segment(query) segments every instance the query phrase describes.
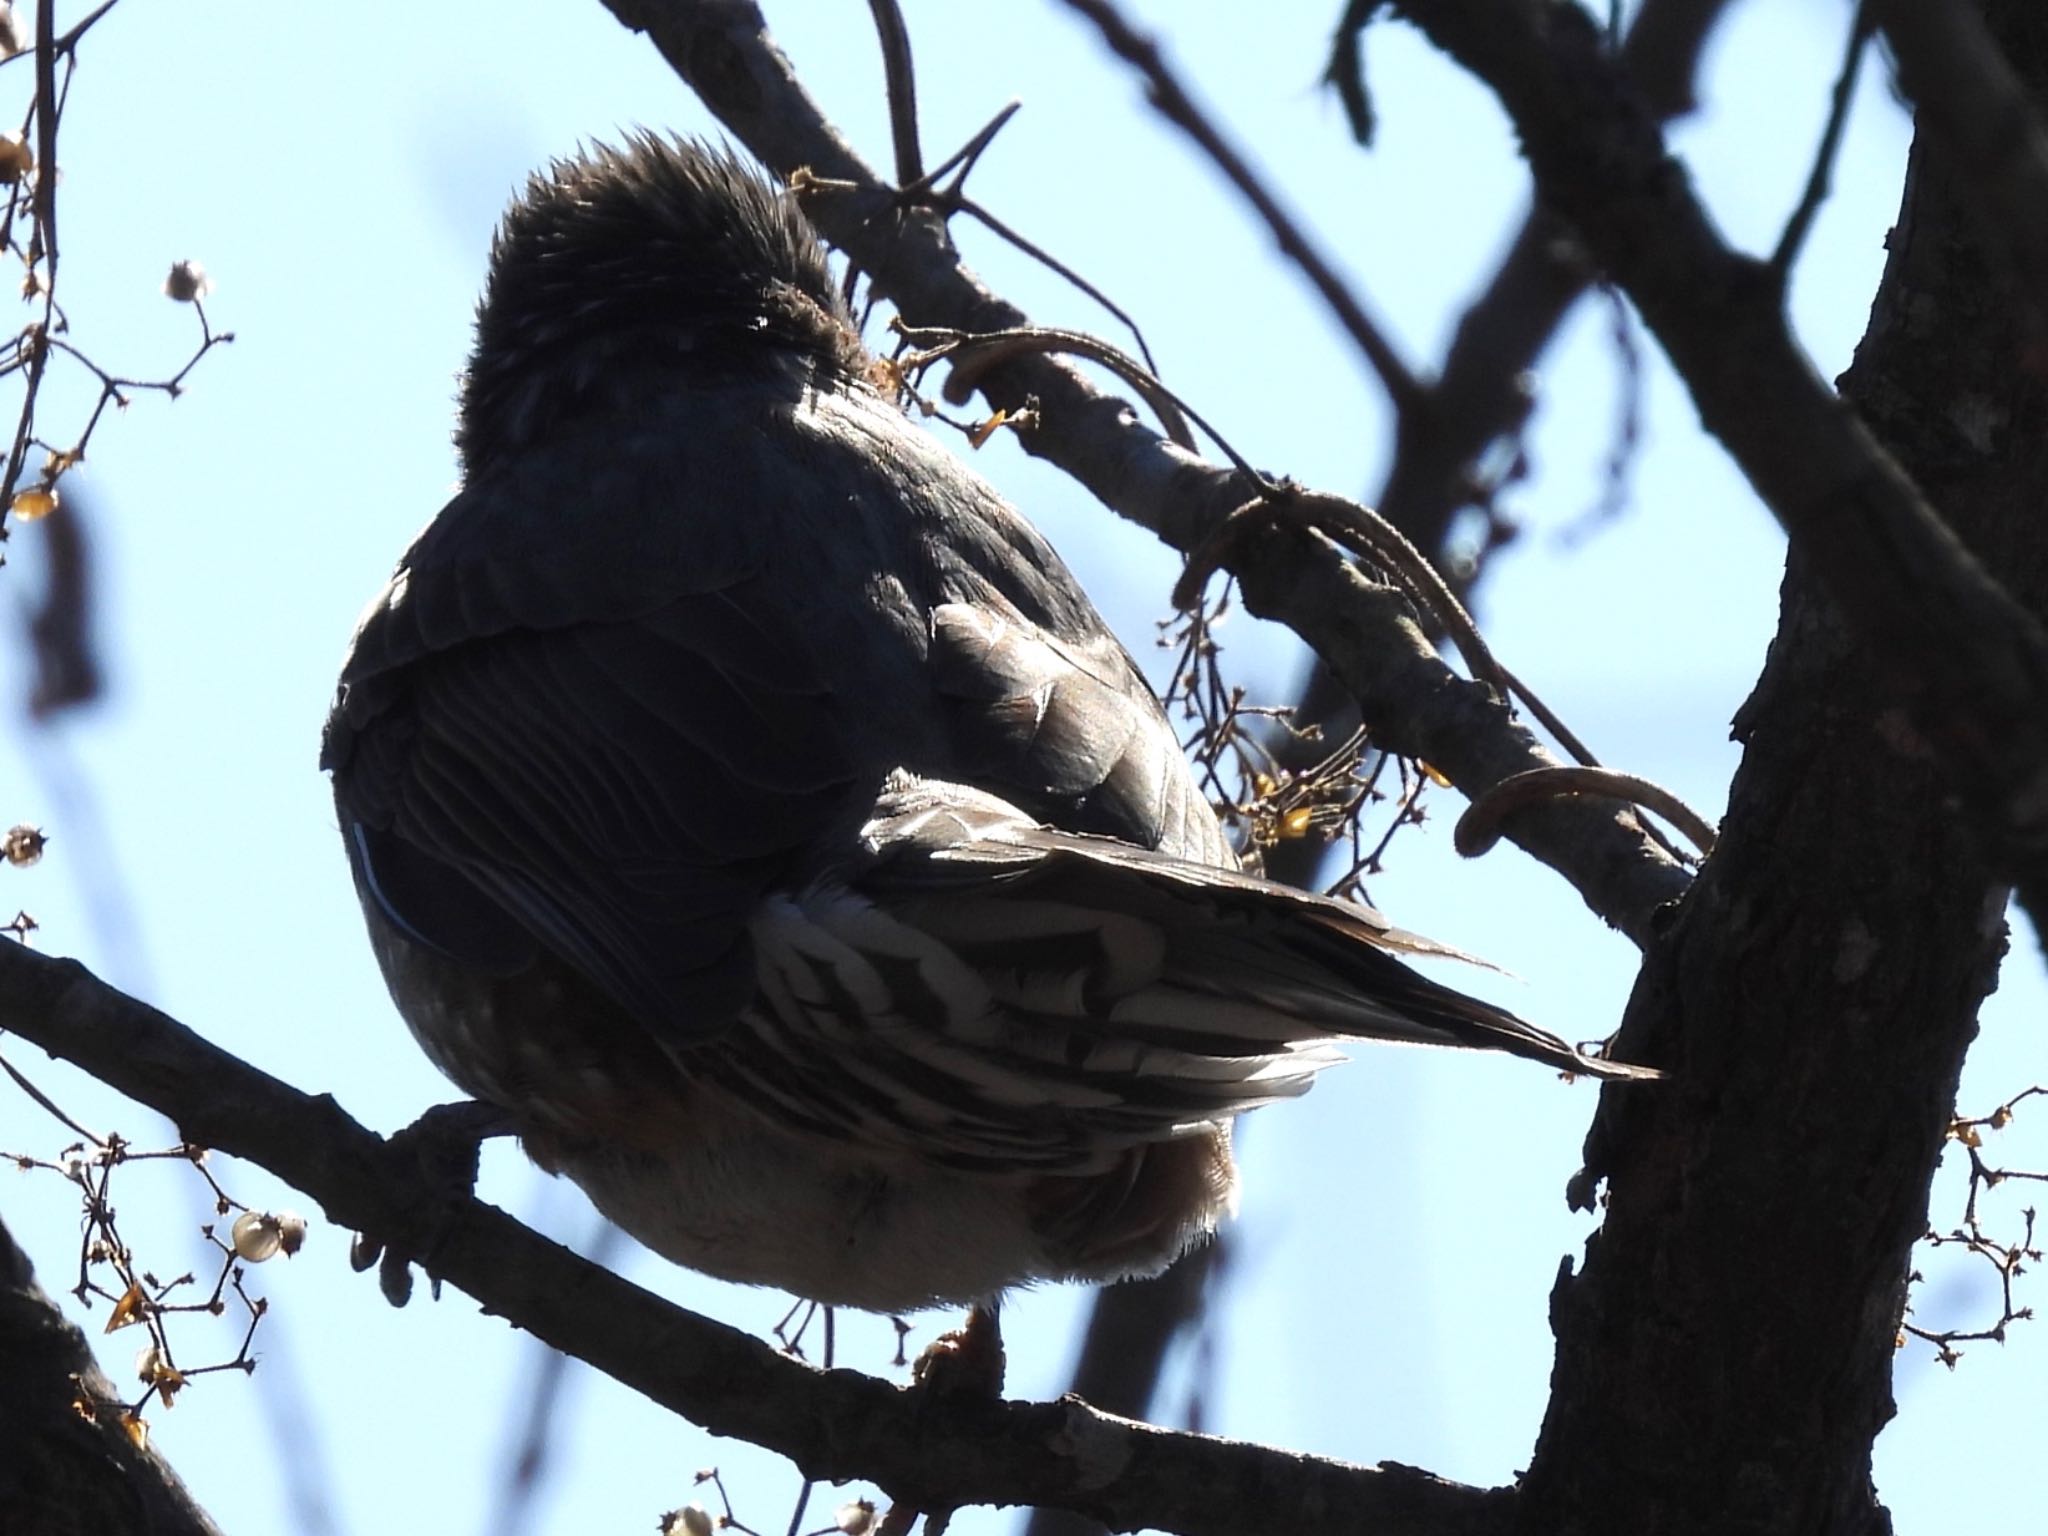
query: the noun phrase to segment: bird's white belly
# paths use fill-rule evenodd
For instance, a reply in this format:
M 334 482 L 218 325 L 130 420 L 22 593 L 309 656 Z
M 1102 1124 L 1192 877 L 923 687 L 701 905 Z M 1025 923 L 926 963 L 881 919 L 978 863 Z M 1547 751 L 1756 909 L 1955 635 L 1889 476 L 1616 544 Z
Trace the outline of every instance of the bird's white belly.
M 677 1263 L 734 1282 L 775 1286 L 813 1300 L 889 1314 L 981 1300 L 1020 1280 L 1020 1257 L 1043 1255 L 1043 1239 L 1030 1225 L 1024 1180 L 878 1159 L 816 1140 L 780 1134 L 743 1112 L 712 1112 L 720 1123 L 659 1149 L 587 1144 L 549 1149 L 543 1160 L 577 1181 L 604 1214 L 652 1250 Z

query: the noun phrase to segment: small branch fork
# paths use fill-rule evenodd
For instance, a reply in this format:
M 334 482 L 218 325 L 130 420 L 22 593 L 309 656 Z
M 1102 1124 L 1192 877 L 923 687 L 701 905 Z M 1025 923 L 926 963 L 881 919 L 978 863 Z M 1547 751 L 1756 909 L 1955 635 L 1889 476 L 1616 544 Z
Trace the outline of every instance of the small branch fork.
M 22 57 L 34 60 L 35 86 L 20 133 L 0 147 L 0 178 L 8 187 L 0 207 L 0 252 L 12 252 L 23 265 L 22 297 L 40 303 L 40 315 L 0 347 L 0 379 L 21 376 L 23 392 L 0 481 L 0 540 L 7 538 L 10 517 L 31 519 L 51 513 L 58 504 L 58 482 L 82 461 L 108 405 L 124 409 L 132 392 L 155 391 L 177 399 L 191 373 L 213 348 L 233 341 L 232 333 L 213 331 L 201 303 L 207 286 L 202 272 L 192 263 L 178 263 L 164 289 L 169 296 L 195 306 L 202 337 L 187 361 L 167 378 L 147 380 L 122 376 L 98 363 L 67 337 L 71 322 L 59 302 L 60 246 L 58 232 L 59 131 L 84 36 L 113 9 L 118 0 L 107 0 L 61 35 L 54 33 L 53 4 L 38 4 L 35 47 L 0 62 L 0 70 Z M 101 389 L 82 430 L 63 448 L 39 434 L 36 417 L 52 354 L 63 354 L 87 369 Z M 42 467 L 26 490 L 30 455 L 39 450 L 46 456 Z
M 137 1358 L 137 1375 L 145 1387 L 138 1398 L 119 1407 L 120 1424 L 139 1445 L 146 1443 L 148 1425 L 143 1415 L 153 1400 L 171 1408 L 177 1393 L 198 1377 L 224 1371 L 254 1372 L 256 1361 L 251 1345 L 268 1304 L 246 1290 L 244 1264 L 297 1250 L 305 1223 L 288 1213 L 257 1212 L 228 1195 L 207 1165 L 205 1149 L 187 1143 L 155 1151 L 139 1150 L 118 1134 L 92 1132 L 64 1110 L 9 1061 L 0 1056 L 0 1073 L 78 1139 L 49 1159 L 22 1152 L 0 1152 L 0 1158 L 21 1171 L 53 1173 L 78 1186 L 83 1217 L 76 1281 L 70 1294 L 89 1309 L 96 1298 L 112 1307 L 104 1332 L 140 1325 L 149 1339 Z M 222 1257 L 219 1271 L 201 1300 L 171 1299 L 198 1281 L 190 1271 L 166 1282 L 141 1265 L 119 1229 L 112 1189 L 118 1171 L 148 1161 L 188 1165 L 207 1185 L 217 1214 L 239 1213 L 230 1241 L 224 1241 L 210 1224 L 201 1228 L 204 1239 Z M 235 1296 L 247 1324 L 232 1356 L 207 1365 L 179 1365 L 168 1320 L 180 1314 L 224 1315 L 229 1291 Z M 76 1407 L 89 1416 L 105 1409 L 81 1397 Z
M 1953 1370 L 1961 1357 L 1960 1344 L 1968 1342 L 2004 1342 L 2011 1323 L 2033 1319 L 2034 1307 L 2017 1302 L 2015 1286 L 2028 1265 L 2040 1265 L 2043 1253 L 2036 1239 L 2036 1211 L 2031 1205 L 2021 1211 L 2022 1230 L 2017 1239 L 1994 1237 L 1983 1227 L 1979 1205 L 1984 1194 L 2011 1180 L 2048 1184 L 2048 1172 L 1992 1166 L 1983 1155 L 1985 1133 L 2003 1130 L 2014 1120 L 2017 1107 L 2031 1098 L 2048 1096 L 2048 1085 L 2033 1085 L 2013 1096 L 1984 1116 L 1954 1118 L 1948 1130 L 1949 1141 L 1963 1149 L 1969 1161 L 1964 1209 L 1957 1225 L 1945 1234 L 1930 1226 L 1923 1240 L 1932 1249 L 1955 1246 L 1990 1266 L 1998 1281 L 2001 1313 L 1995 1322 L 1978 1328 L 1935 1330 L 1909 1321 L 1901 1323 L 1900 1342 L 1912 1337 L 1932 1346 L 1941 1362 Z M 1924 1281 L 1917 1269 L 1909 1278 L 1917 1285 Z

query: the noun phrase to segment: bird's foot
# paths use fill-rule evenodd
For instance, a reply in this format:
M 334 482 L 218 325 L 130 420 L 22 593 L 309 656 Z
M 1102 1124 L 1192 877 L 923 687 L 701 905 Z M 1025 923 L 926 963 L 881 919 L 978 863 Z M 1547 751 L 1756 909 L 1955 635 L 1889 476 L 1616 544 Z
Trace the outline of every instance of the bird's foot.
M 973 1305 L 961 1327 L 935 1337 L 912 1364 L 912 1380 L 935 1403 L 957 1404 L 965 1400 L 995 1401 L 1001 1393 L 1006 1363 L 1000 1328 L 998 1301 Z M 953 1514 L 952 1509 L 921 1510 L 900 1501 L 888 1510 L 876 1528 L 876 1536 L 906 1536 L 922 1513 L 927 1536 L 943 1536 Z
M 938 1336 L 920 1354 L 912 1366 L 913 1381 L 937 1397 L 973 1396 L 991 1400 L 1001 1395 L 1006 1363 L 996 1302 L 974 1305 L 961 1327 Z
M 357 1234 L 351 1244 L 350 1263 L 359 1272 L 378 1267 L 380 1291 L 392 1306 L 406 1306 L 412 1292 L 411 1268 L 416 1262 L 429 1276 L 431 1294 L 438 1301 L 441 1281 L 432 1274 L 432 1262 L 441 1241 L 451 1208 L 473 1194 L 483 1140 L 514 1132 L 509 1118 L 501 1108 L 473 1100 L 434 1106 L 387 1140 L 395 1167 L 411 1184 L 410 1197 L 430 1202 L 436 1211 L 432 1235 L 416 1252 L 371 1231 Z

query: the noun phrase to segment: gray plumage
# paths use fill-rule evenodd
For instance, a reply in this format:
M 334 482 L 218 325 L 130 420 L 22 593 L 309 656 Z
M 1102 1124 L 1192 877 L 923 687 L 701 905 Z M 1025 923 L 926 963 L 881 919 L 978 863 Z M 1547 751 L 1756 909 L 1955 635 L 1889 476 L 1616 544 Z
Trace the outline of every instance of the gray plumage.
M 1234 1195 L 1227 1129 L 1235 1113 L 1305 1090 L 1339 1037 L 1490 1047 L 1593 1076 L 1635 1075 L 1409 971 L 1390 952 L 1433 950 L 1362 907 L 1307 896 L 1240 874 L 1152 693 L 1050 547 L 980 479 L 939 448 L 880 393 L 814 237 L 786 198 L 720 152 L 644 136 L 549 168 L 512 210 L 496 243 L 458 426 L 465 485 L 414 544 L 354 637 L 323 750 L 374 945 L 400 1010 L 433 1059 L 466 1091 L 510 1110 L 536 1160 L 574 1176 L 629 1231 L 679 1263 L 828 1300 L 894 1311 L 1049 1276 L 1101 1279 L 1158 1269 L 1214 1223 Z

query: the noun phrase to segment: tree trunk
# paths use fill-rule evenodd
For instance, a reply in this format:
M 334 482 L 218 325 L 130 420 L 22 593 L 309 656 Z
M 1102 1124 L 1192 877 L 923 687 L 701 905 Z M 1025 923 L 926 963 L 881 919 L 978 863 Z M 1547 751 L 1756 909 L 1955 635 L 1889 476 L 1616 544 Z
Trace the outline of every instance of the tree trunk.
M 1678 1080 L 1665 1093 L 1609 1094 L 1589 1140 L 1579 1196 L 1606 1180 L 1611 1205 L 1578 1275 L 1562 1275 L 1552 1298 L 1559 1349 L 1552 1399 L 1518 1513 L 1526 1531 L 1886 1533 L 1891 1524 L 1870 1483 L 1870 1446 L 1894 1410 L 1890 1381 L 1912 1247 L 1927 1228 L 1926 1197 L 1950 1121 L 1961 1063 L 2005 943 L 2004 895 L 1953 807 L 1970 786 L 1945 783 L 1794 546 L 1783 585 L 1781 623 L 1758 686 L 1734 724 L 1745 749 L 1719 847 L 1648 957 L 1629 1009 L 1622 1054 L 1671 1066 Z M 1939 145 L 1922 129 L 1912 153 L 1903 208 L 1868 331 L 1841 389 L 1971 547 L 2038 613 L 2048 595 L 2048 388 L 2023 356 L 2008 289 L 1989 272 Z M 2038 100 L 2048 79 L 2048 21 L 2011 3 L 1990 8 Z

